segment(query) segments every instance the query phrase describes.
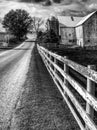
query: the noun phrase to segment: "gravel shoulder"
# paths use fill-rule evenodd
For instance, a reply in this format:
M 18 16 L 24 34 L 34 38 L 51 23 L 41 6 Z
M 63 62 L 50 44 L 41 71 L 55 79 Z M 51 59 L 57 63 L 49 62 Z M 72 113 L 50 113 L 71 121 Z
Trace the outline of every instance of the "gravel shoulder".
M 12 119 L 10 127 L 10 130 L 80 130 L 75 120 L 65 102 L 64 102 L 62 97 L 50 76 L 43 63 L 37 51 L 36 47 L 33 48 L 32 55 L 29 70 L 27 74 L 27 78 L 23 87 L 23 91 L 21 96 L 17 104 L 17 106 Z

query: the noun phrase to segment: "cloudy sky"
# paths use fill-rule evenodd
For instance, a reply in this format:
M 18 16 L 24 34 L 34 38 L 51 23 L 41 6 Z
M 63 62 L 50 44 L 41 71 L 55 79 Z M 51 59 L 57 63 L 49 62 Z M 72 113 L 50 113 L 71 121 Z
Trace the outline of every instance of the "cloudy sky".
M 50 16 L 51 15 L 68 15 L 83 16 L 97 9 L 97 0 L 0 0 L 0 18 L 4 17 L 5 14 L 11 9 L 15 9 L 19 8 L 27 10 L 32 16 L 39 16 L 45 18 Z

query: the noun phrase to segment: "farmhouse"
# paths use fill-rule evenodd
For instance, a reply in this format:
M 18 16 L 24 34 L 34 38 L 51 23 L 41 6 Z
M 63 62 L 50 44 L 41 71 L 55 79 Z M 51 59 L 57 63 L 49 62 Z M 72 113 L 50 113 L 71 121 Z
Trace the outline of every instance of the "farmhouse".
M 87 45 L 91 46 L 89 45 L 94 45 L 96 44 L 97 46 L 97 11 L 93 12 L 84 17 L 79 17 L 63 16 L 58 16 L 59 26 L 59 34 L 61 37 L 61 43 L 64 44 L 68 44 L 72 45 L 77 44 L 78 46 L 82 46 L 82 47 Z

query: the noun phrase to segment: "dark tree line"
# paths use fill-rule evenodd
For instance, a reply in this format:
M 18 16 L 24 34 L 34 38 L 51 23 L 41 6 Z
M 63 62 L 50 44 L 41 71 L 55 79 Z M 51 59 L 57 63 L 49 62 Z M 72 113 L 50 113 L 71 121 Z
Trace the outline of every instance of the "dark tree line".
M 37 41 L 39 44 L 46 43 L 44 44 L 49 43 L 53 43 L 51 44 L 55 43 L 59 43 L 59 38 L 55 33 L 53 30 L 48 30 L 50 31 L 44 31 L 46 32 L 39 31 L 38 35 L 37 36 Z

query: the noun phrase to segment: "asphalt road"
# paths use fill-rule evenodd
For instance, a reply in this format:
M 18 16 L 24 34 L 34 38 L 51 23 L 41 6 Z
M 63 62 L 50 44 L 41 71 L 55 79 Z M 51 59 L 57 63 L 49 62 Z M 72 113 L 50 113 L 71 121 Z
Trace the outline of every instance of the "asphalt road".
M 28 71 L 31 55 L 32 50 L 34 46 L 34 43 L 30 42 L 26 42 L 15 48 L 13 49 L 8 51 L 2 52 L 0 54 L 0 130 L 8 130 L 9 124 L 10 126 L 10 121 L 11 119 L 16 105 L 22 91 L 22 89 L 21 89 L 26 79 L 26 75 Z

